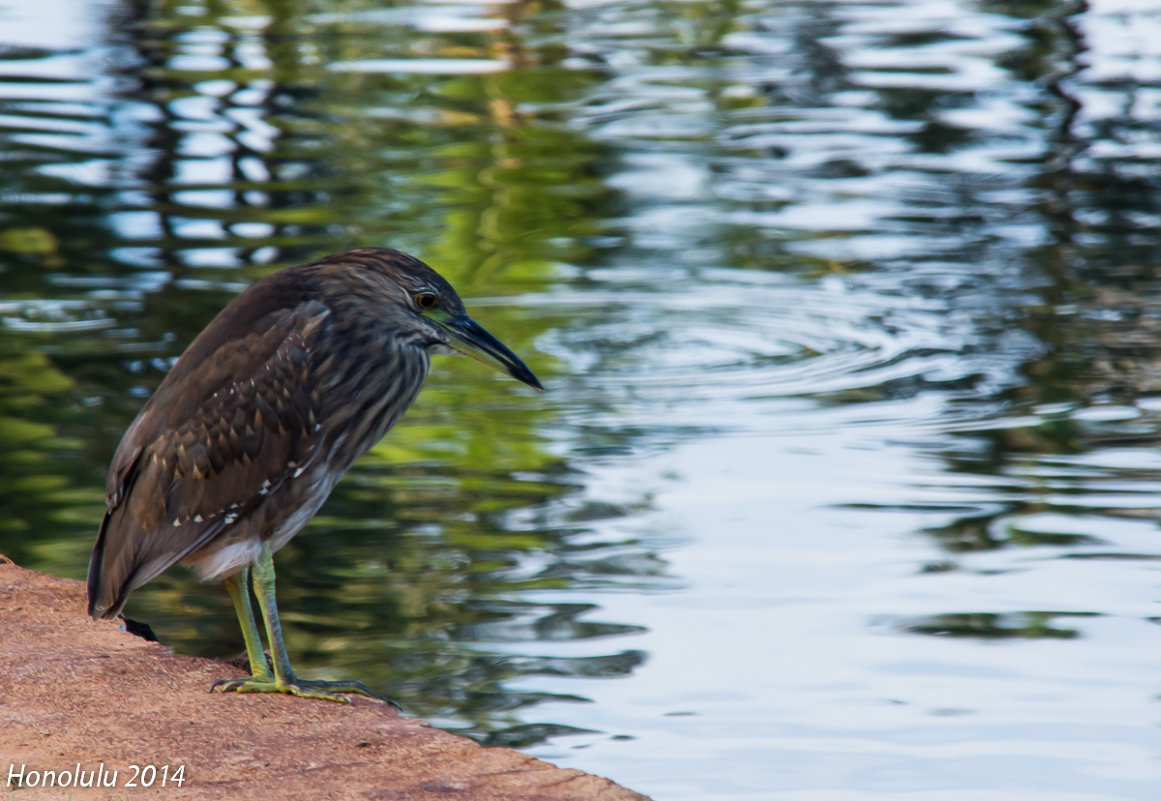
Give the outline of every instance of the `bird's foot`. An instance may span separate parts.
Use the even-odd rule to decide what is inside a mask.
[[[223,679],[214,682],[209,690],[219,689],[223,692],[256,693],[284,693],[306,698],[313,698],[350,704],[350,699],[342,693],[356,693],[385,702],[402,711],[401,706],[393,700],[372,691],[362,682],[357,680],[340,680],[336,681],[303,679],[293,676],[281,679],[267,675],[239,678]]]

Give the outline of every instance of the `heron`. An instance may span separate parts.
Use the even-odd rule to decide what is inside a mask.
[[[535,375],[516,355],[469,316],[451,284],[421,260],[396,250],[363,247],[280,270],[252,284],[229,303],[189,345],[126,430],[114,454],[107,477],[106,510],[91,555],[87,577],[88,613],[95,619],[117,617],[133,591],[177,563],[192,567],[202,581],[224,580],[242,630],[251,675],[214,681],[210,690],[281,694],[346,702],[352,692],[392,702],[358,682],[300,679],[291,668],[277,610],[273,556],[312,519],[347,469],[385,434],[414,402],[427,375],[432,353],[463,353],[502,370],[532,388],[543,389]],[[273,664],[267,662],[250,595],[257,601]]]

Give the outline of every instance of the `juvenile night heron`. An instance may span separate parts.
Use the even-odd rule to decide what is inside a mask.
[[[297,678],[291,669],[279,623],[272,556],[314,516],[344,472],[389,430],[415,399],[428,371],[430,353],[461,352],[504,370],[518,380],[539,389],[538,379],[512,352],[471,319],[451,285],[422,261],[394,250],[365,247],[273,273],[241,293],[193,341],[128,428],[112,460],[107,481],[107,509],[92,552],[88,574],[89,614],[98,619],[118,616],[131,592],[179,561],[194,567],[204,581],[224,579],[241,625],[252,675],[214,683],[224,691],[275,692],[342,701],[352,692],[378,697],[358,681],[320,681]],[[268,667],[250,601],[251,579],[272,654],[273,675]]]

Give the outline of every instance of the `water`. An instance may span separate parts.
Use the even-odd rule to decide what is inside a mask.
[[[526,358],[550,390],[539,396],[466,360],[438,359],[424,394],[404,422],[346,478],[315,522],[278,557],[290,653],[307,676],[358,676],[438,725],[601,774],[660,799],[1154,800],[1161,785],[1159,650],[1161,438],[1161,13],[1149,2],[643,2],[94,4],[56,1],[0,4],[0,527],[0,551],[31,567],[80,578],[103,505],[104,468],[125,426],[187,342],[240,287],[275,268],[354,245],[389,244],[418,253],[454,281],[478,319]],[[225,594],[176,570],[136,593],[128,609],[180,652],[231,657],[242,644]]]

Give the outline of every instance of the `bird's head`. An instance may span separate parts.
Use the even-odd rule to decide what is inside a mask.
[[[344,267],[355,266],[381,309],[391,317],[394,324],[415,335],[433,352],[460,353],[502,370],[518,380],[537,389],[544,388],[529,368],[508,348],[468,315],[462,301],[450,283],[422,261],[398,251],[378,248],[365,248],[340,254]]]

